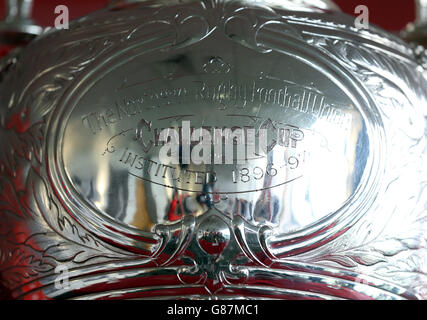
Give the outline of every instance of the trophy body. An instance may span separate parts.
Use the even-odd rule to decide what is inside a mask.
[[[0,279],[4,297],[18,299],[64,298],[83,299],[185,298],[194,299],[273,298],[288,299],[405,299],[426,298],[426,140],[425,125],[427,86],[414,52],[398,39],[378,29],[357,30],[349,17],[341,14],[327,1],[311,1],[310,5],[294,1],[214,1],[138,2],[131,4],[118,4],[77,21],[67,30],[48,32],[2,63],[5,71],[1,82]]]

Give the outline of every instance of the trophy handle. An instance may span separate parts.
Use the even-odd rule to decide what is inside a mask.
[[[418,26],[426,25],[427,23],[427,0],[416,0],[416,16],[415,25]]]
[[[419,64],[424,71],[422,72],[427,80],[427,53],[425,49],[427,48],[427,0],[415,0],[416,8],[416,17],[414,22],[410,22],[405,29],[400,32],[400,36],[413,47],[414,53]]]
[[[6,16],[4,20],[0,22],[0,44],[5,45],[25,45],[34,38],[42,33],[43,29],[41,26],[36,25],[34,21],[31,19],[33,4],[33,0],[8,0],[5,2],[6,12]]]
[[[9,22],[24,21],[31,21],[31,16],[33,5],[33,0],[7,0],[6,3],[6,9],[7,13],[6,16],[5,21]]]

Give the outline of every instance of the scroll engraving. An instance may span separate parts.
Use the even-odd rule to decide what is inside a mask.
[[[380,38],[379,34],[368,34],[378,40],[378,48],[354,42],[352,27],[298,14],[288,16],[264,6],[242,8],[234,2],[202,1],[192,8],[183,4],[178,13],[166,7],[149,10],[140,17],[119,18],[113,17],[96,23],[89,19],[68,33],[61,33],[61,41],[56,50],[47,50],[50,39],[60,39],[59,34],[48,34],[35,45],[39,56],[24,52],[19,54],[11,72],[3,77],[0,93],[4,106],[0,112],[0,276],[1,289],[20,299],[39,290],[49,298],[69,294],[88,298],[111,297],[120,293],[113,290],[93,295],[78,291],[54,292],[54,267],[64,263],[73,273],[73,279],[103,275],[113,282],[130,276],[136,279],[140,297],[150,294],[143,277],[150,277],[161,294],[162,285],[155,282],[160,274],[172,284],[166,294],[179,296],[179,287],[191,288],[196,297],[217,297],[235,295],[255,297],[274,296],[281,298],[332,298],[321,289],[348,288],[332,293],[342,298],[357,298],[386,296],[390,298],[426,298],[426,228],[427,178],[423,169],[427,154],[425,124],[419,117],[427,95],[421,73],[417,73],[409,51],[391,39]],[[130,238],[140,245],[132,248],[118,245],[115,241],[95,234],[73,219],[52,182],[55,173],[46,160],[54,148],[46,142],[48,131],[55,121],[58,106],[68,91],[106,56],[113,56],[126,48],[140,55],[178,50],[206,39],[217,31],[232,41],[261,54],[284,50],[286,41],[303,44],[323,57],[347,70],[361,89],[367,91],[375,116],[386,132],[387,152],[375,161],[387,162],[385,173],[378,185],[378,201],[358,205],[363,213],[350,223],[325,225],[313,234],[310,228],[302,231],[294,239],[292,233],[283,234],[276,232],[273,220],[250,219],[244,215],[248,202],[239,196],[232,202],[232,193],[204,190],[203,215],[195,210],[167,223],[153,226],[153,233],[127,233],[115,224],[109,225],[111,237]],[[300,116],[312,116],[314,121],[323,119],[330,126],[347,132],[355,119],[340,105],[314,86],[276,79],[269,79],[273,86],[260,85],[258,80],[238,83],[218,78],[206,78],[189,87],[179,86],[166,88],[143,84],[146,92],[111,103],[100,112],[89,112],[79,115],[80,129],[95,138],[122,123],[124,119],[140,119],[146,110],[160,110],[174,104],[181,109],[189,100],[217,104],[216,112],[223,112],[224,118],[243,117],[249,107],[268,105],[294,111]],[[115,156],[119,166],[144,169],[164,179],[173,169],[143,157],[150,147],[146,140],[140,155],[120,143],[121,139],[130,139],[137,129],[124,126],[109,137],[98,154],[99,158]],[[270,161],[265,168],[259,165],[231,169],[227,178],[233,183],[245,184],[300,169],[307,150],[301,150],[286,158],[288,168],[278,168]],[[198,71],[205,77],[230,75],[234,71],[231,62],[214,58],[200,65]],[[212,171],[189,170],[188,184],[205,185],[214,180]],[[260,215],[264,214],[263,201],[274,198],[269,187],[255,190],[261,194],[257,209]],[[178,121],[193,115],[183,112],[168,118],[162,115],[148,121]],[[158,71],[162,79],[180,79],[172,66]],[[330,37],[328,27],[344,31],[348,37]],[[168,210],[172,217],[174,206],[184,204],[174,190],[174,201]],[[138,85],[125,82],[116,87],[116,93]],[[255,114],[245,116],[252,125],[262,118]],[[271,42],[279,36],[284,40],[280,48]],[[323,241],[310,243],[318,233],[324,235]],[[220,210],[224,204],[232,203],[237,208]],[[357,286],[364,293],[359,295],[350,289]],[[92,30],[85,39],[81,38],[83,30]],[[337,226],[341,229],[336,233],[329,231]],[[40,52],[49,52],[49,56],[40,57]],[[383,48],[390,44],[392,53]],[[309,293],[303,286],[313,286]],[[316,28],[315,34],[307,26]]]

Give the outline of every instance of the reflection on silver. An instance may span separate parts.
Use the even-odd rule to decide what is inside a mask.
[[[128,7],[121,2],[71,25],[71,30],[46,33],[12,59],[0,86],[1,112],[0,287],[8,298],[134,299],[187,297],[191,298],[372,299],[404,299],[427,298],[426,257],[426,125],[424,119],[427,87],[413,50],[400,40],[376,28],[360,31],[354,29],[352,19],[340,13],[329,1],[230,1],[188,1],[170,3],[135,1],[138,5]],[[170,165],[159,160],[161,129],[172,128],[179,131],[183,121],[189,121],[192,128],[219,128],[267,130],[268,154],[249,156],[236,142],[233,159],[245,159],[244,164]],[[58,288],[56,266],[68,267],[69,285]],[[9,272],[17,267],[17,260],[26,261],[25,272]]]

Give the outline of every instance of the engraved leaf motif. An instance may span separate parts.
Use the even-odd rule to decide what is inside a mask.
[[[419,107],[423,104],[418,99],[426,96],[425,87],[418,84],[424,82],[421,73],[414,72],[416,65],[410,59],[391,54],[388,55],[348,40],[334,39],[327,37],[310,36],[307,40],[309,44],[316,46],[359,78],[373,94],[376,101],[381,107],[382,116],[389,119],[393,126],[400,128],[400,132],[395,134],[393,140],[405,138],[415,140],[417,144],[424,134],[425,123],[418,117],[421,113]],[[422,243],[426,237],[415,231],[421,228],[420,220],[411,216],[411,209],[405,208],[408,212],[404,227],[401,223],[399,230],[383,230],[372,230],[367,224],[360,224],[357,233],[357,244],[352,243],[352,248],[341,249],[342,241],[337,241],[329,248],[330,252],[326,253],[321,249],[316,253],[317,261],[333,261],[339,264],[349,266],[353,264],[348,260],[350,259],[358,265],[370,266],[375,265],[399,254],[408,251],[418,250],[423,247]],[[400,172],[394,164],[390,164],[392,170],[390,174],[392,182],[401,179]],[[399,154],[400,163],[395,165],[402,167],[411,158],[404,158]],[[417,221],[417,229],[411,228],[410,221]],[[408,207],[417,200],[408,199]],[[426,212],[425,207],[420,214],[424,217]],[[413,146],[413,142],[405,141],[408,145]],[[398,231],[399,237],[394,236]],[[405,210],[404,206],[398,210]],[[419,202],[423,201],[420,197]]]
[[[99,249],[95,251],[93,247],[88,248],[72,242],[62,240],[56,233],[47,233],[34,235],[29,239],[27,241],[28,245],[36,245],[41,247],[44,243],[46,245],[45,249],[42,251],[43,257],[50,258],[62,263],[66,262],[83,263],[93,259],[118,258],[117,255],[102,251],[99,245]]]
[[[15,126],[15,128],[5,130],[4,127],[0,126],[0,142],[3,142],[0,146],[0,171],[3,175],[6,174],[12,177],[16,177],[18,167],[20,169],[21,159],[28,161],[35,167],[39,166],[41,162],[42,152],[43,129],[43,125],[40,123],[32,125],[31,128],[27,128],[29,122],[18,115],[16,117],[11,119],[10,126]],[[20,121],[20,125],[16,123]]]
[[[22,207],[15,190],[11,182],[6,180],[7,179],[2,178],[0,182],[0,212],[12,214],[22,218],[26,217],[25,216],[25,212]]]
[[[354,232],[357,236],[351,236],[351,242],[342,239],[299,258],[304,261],[328,265],[342,266],[370,274],[374,274],[381,278],[406,288],[420,297],[425,298],[427,293],[423,284],[427,283],[427,279],[426,228],[426,212],[427,189],[424,183],[417,201],[418,208],[406,213],[404,223],[402,223],[400,216],[396,214],[397,224],[390,220],[385,223],[381,223],[381,232],[369,232],[372,228],[371,223],[366,220],[358,225]],[[345,247],[350,243],[352,247]]]
[[[338,253],[330,254],[326,255],[314,260],[314,261],[319,262],[332,262],[340,265],[345,267],[352,268],[359,266],[357,265],[371,266],[377,264],[381,262],[385,262],[384,256],[378,252],[367,250],[360,250],[356,251],[350,251],[343,254]]]
[[[384,54],[380,54],[375,50],[358,44],[342,40],[320,39],[315,38],[308,41],[316,45],[330,56],[348,69],[352,71],[355,76],[361,78],[364,84],[373,92],[373,96],[380,105],[384,106],[381,109],[383,117],[389,118],[391,114],[395,120],[393,124],[401,129],[401,132],[413,139],[419,139],[423,134],[424,125],[419,117],[420,112],[419,108],[421,103],[416,99],[427,96],[424,86],[418,85],[425,82],[421,73],[414,72],[416,65],[415,63],[406,58],[397,58]],[[393,107],[393,113],[389,110]]]
[[[330,254],[324,256],[319,259],[313,259],[313,261],[318,262],[332,262],[345,267],[352,268],[357,266],[357,264],[354,260],[349,257],[345,255],[334,254]]]
[[[39,51],[44,56],[36,55],[28,55],[24,51],[17,55],[18,62],[14,67],[13,71],[5,74],[0,90],[0,98],[7,107],[0,110],[0,139],[1,143],[0,162],[0,169],[2,173],[6,172],[12,176],[16,175],[16,157],[22,157],[31,161],[37,160],[36,166],[40,166],[42,158],[45,122],[45,117],[53,108],[56,104],[59,96],[59,92],[64,90],[72,83],[71,81],[103,52],[110,48],[97,41],[93,41],[84,46],[79,43],[73,43],[66,45],[59,44],[54,49],[50,48],[47,52]]]
[[[22,284],[24,280],[33,278],[41,273],[46,273],[52,271],[54,267],[53,263],[42,257],[41,257],[39,253],[28,246],[24,244],[16,244],[9,242],[5,236],[0,236],[0,268],[2,275],[3,286],[14,287]]]
[[[362,250],[358,251],[354,251],[350,256],[351,259],[357,263],[361,265],[367,266],[371,266],[377,264],[381,262],[385,262],[384,256],[381,253],[370,250]]]
[[[389,257],[394,256],[400,253],[407,250],[415,250],[421,248],[420,244],[421,240],[417,238],[396,239],[395,238],[391,239],[383,240],[375,243],[375,249],[381,253],[385,256]]]
[[[426,298],[427,270],[426,249],[411,255],[403,255],[398,259],[395,260],[391,263],[376,269],[374,271],[379,277],[386,278],[396,283],[399,283],[403,286],[408,287],[413,286],[413,290],[419,294],[422,299]]]
[[[31,117],[33,123],[40,121],[49,109],[50,104],[49,95],[67,86],[77,73],[83,70],[81,66],[86,65],[88,61],[93,61],[93,44],[84,47],[77,43],[73,43],[66,45],[58,44],[55,48],[42,52],[38,55],[30,55],[24,50],[18,58],[19,60],[14,71],[6,75],[5,82],[1,89],[0,94],[2,98],[8,100],[8,110],[4,117],[8,118],[22,108],[30,109]]]
[[[94,258],[105,258],[126,259],[132,257],[132,254],[125,253],[107,246],[88,233],[83,231],[61,212],[62,208],[57,205],[53,199],[45,182],[40,178],[36,176],[35,179],[38,180],[34,185],[36,189],[34,197],[38,208],[45,211],[44,215],[49,221],[56,232],[52,232],[33,235],[27,240],[29,244],[37,244],[38,247],[45,247],[44,255],[53,258],[58,261],[72,261],[76,263],[82,263]],[[51,244],[46,249],[47,241]]]
[[[397,238],[393,238],[385,239],[380,233],[371,239],[366,234],[358,246],[353,245],[351,248],[340,250],[339,246],[342,242],[335,243],[327,250],[334,253],[327,254],[323,253],[322,250],[317,253],[316,258],[311,258],[313,261],[320,262],[330,261],[346,267],[356,267],[359,265],[368,266],[372,266],[382,262],[387,262],[389,257],[395,256],[403,252],[420,249],[421,245],[422,239],[418,238],[405,238],[401,239]]]
[[[33,204],[34,196],[33,197],[34,185],[34,176],[37,175],[35,170],[31,166],[29,161],[20,157],[16,157],[16,167],[19,168],[14,176],[12,176],[5,174],[0,175],[0,212],[4,214],[8,214],[10,218],[26,219],[30,218],[41,217],[39,212]],[[0,223],[0,232],[5,233],[6,230],[2,230],[3,225]],[[3,226],[7,229],[7,225]],[[4,216],[2,218],[7,219]]]
[[[45,258],[51,258],[59,262],[67,262],[82,263],[94,259],[129,259],[135,256],[112,248],[104,244],[91,235],[83,231],[61,212],[62,208],[57,205],[50,194],[48,186],[44,180],[38,175],[34,169],[30,169],[30,171],[25,177],[25,182],[26,190],[21,190],[18,195],[13,185],[8,179],[2,179],[2,192],[0,196],[0,209],[4,212],[10,211],[14,216],[30,218],[28,221],[37,224],[42,230],[46,229],[44,217],[48,223],[57,232],[43,232],[30,235],[23,243],[9,246],[17,249],[21,246],[32,250],[33,254]],[[17,259],[10,261],[11,264],[15,263],[19,266]],[[23,258],[21,262],[27,262]],[[8,189],[3,187],[9,185]]]

